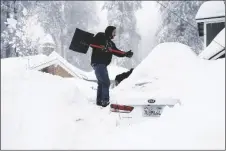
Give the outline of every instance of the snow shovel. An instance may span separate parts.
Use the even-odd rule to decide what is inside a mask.
[[[70,45],[69,48],[71,50],[77,52],[86,54],[90,46],[97,48],[104,49],[104,46],[97,45],[93,44],[92,43],[94,36],[94,34],[92,33],[87,32],[82,30],[78,28],[76,28],[75,32]],[[120,54],[125,54],[125,52],[120,51],[109,48],[110,53],[111,52],[114,52]]]

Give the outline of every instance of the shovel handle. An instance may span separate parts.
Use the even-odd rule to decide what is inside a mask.
[[[109,48],[110,53],[111,52],[114,52],[120,54],[124,54],[126,53],[122,51]],[[91,44],[89,45],[96,48],[104,49],[103,48],[105,47],[103,46]]]

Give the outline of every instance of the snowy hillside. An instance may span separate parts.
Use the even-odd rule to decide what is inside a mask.
[[[109,107],[102,109],[94,104],[96,92],[93,85],[89,82],[78,79],[68,78],[67,79],[36,71],[23,70],[19,70],[15,73],[14,68],[19,61],[16,59],[12,64],[3,59],[1,61],[1,89],[2,93],[1,104],[1,117],[2,121],[1,130],[1,143],[2,149],[224,149],[225,143],[225,59],[221,59],[212,61],[203,60],[196,56],[189,47],[178,43],[165,43],[157,46],[133,72],[129,78],[125,80],[117,87],[111,91],[111,101],[117,100],[121,103],[139,102],[152,96],[160,97],[174,97],[179,98],[182,104],[170,109],[166,108],[162,116],[158,119],[150,119],[137,115],[137,118],[143,118],[142,122],[137,122],[131,125],[127,125],[119,124],[127,121],[119,118],[119,114],[109,113]]]

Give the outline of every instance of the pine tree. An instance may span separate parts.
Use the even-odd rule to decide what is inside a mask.
[[[160,7],[160,11],[162,15],[162,24],[159,29],[156,33],[157,40],[157,44],[165,42],[179,42],[189,46],[197,53],[202,49],[202,42],[198,34],[197,24],[195,18],[197,12],[199,8],[203,2],[201,1],[159,1],[156,3],[159,3]]]
[[[12,51],[14,51],[13,47],[13,43],[12,42],[15,28],[13,28],[9,23],[8,25],[8,20],[13,19],[14,13],[13,15],[14,8],[15,6],[13,1],[1,1],[1,22],[3,18],[4,19],[2,23],[1,24],[3,23],[3,26],[0,26],[4,28],[4,29],[5,30],[1,29],[1,58],[6,58],[10,57],[15,56],[16,53]]]
[[[97,24],[98,21],[95,15],[96,5],[95,7],[95,2],[89,1],[43,1],[38,3],[38,7],[37,5],[35,14],[39,14],[39,20],[44,28],[46,33],[49,33],[53,38],[56,44],[57,50],[56,50],[60,55],[66,59],[75,66],[85,69],[90,67],[89,56],[85,54],[77,53],[69,50],[69,46],[74,33],[76,28],[79,28],[85,30],[91,25]]]
[[[30,21],[29,18],[31,18],[29,11],[31,11],[31,9],[26,9],[24,5],[24,1],[12,1],[14,2],[5,1],[5,3],[1,2],[1,8],[3,8],[3,10],[1,16],[5,19],[1,33],[1,58],[7,57],[20,56],[24,56],[38,54],[37,48],[38,46],[38,38],[35,42],[28,34],[28,25]],[[34,24],[37,24],[37,20],[32,20]],[[25,10],[29,12],[25,16],[24,12]],[[33,4],[36,2],[29,2]],[[4,16],[7,15],[6,17]]]

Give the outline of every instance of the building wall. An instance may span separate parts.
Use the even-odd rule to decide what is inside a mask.
[[[65,70],[60,66],[59,65],[55,66],[56,65],[52,65],[50,66],[45,68],[40,71],[44,72],[49,73],[53,75],[57,75],[63,77],[74,77],[72,75]]]
[[[55,69],[55,75],[58,75],[62,77],[74,77],[72,75],[65,70],[60,66],[58,65]]]

